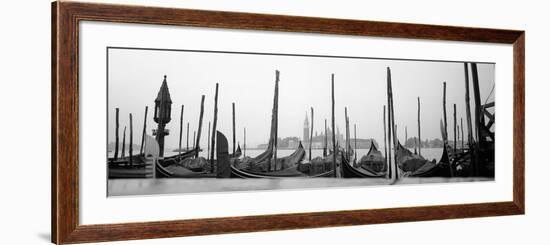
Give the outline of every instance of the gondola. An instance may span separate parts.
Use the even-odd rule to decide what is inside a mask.
[[[275,161],[273,161],[273,151],[274,147],[272,143],[270,143],[265,151],[259,155],[253,158],[248,157],[235,162],[233,166],[239,169],[245,169],[250,172],[254,172],[259,173],[268,171],[268,166],[272,165],[271,166],[276,169],[282,170],[295,167],[297,164],[303,160],[306,154],[305,149],[300,141],[298,148],[291,154],[287,156],[279,158]],[[272,142],[272,140],[269,141]]]
[[[303,162],[298,164],[298,171],[305,173],[309,175],[315,175],[319,174],[324,173],[328,170],[333,168],[333,158],[332,151],[330,154],[324,157],[316,157],[314,158],[310,161]],[[337,164],[340,164],[339,158],[337,158]]]
[[[109,162],[108,167],[108,179],[127,178],[148,178],[153,177],[152,162],[148,162],[147,158],[142,154],[133,156],[133,160],[132,165],[129,165],[129,161],[124,159],[120,159],[120,161]]]
[[[155,157],[152,155],[158,155],[158,145],[155,139],[149,136],[146,136],[145,147],[144,153],[131,156],[132,160],[132,164],[130,166],[130,156],[125,157],[114,160],[114,158],[109,158],[107,163],[108,171],[108,179],[127,178],[149,178],[153,177],[153,164]]]
[[[340,155],[341,160],[342,164],[341,163],[342,168],[341,169],[343,178],[381,178],[385,177],[386,172],[374,172],[367,169],[361,168],[357,168],[353,166],[352,165],[351,161],[345,157],[343,152],[341,152]]]
[[[397,141],[396,160],[398,167],[404,172],[414,172],[419,169],[429,161],[425,159],[420,155],[416,154],[415,154],[410,151],[401,145],[399,141]]]
[[[200,149],[196,148],[195,148],[188,151],[178,154],[163,158],[158,160],[160,164],[164,166],[168,166],[174,164],[175,164],[183,160],[194,156],[199,152],[200,152]]]
[[[359,167],[371,172],[378,173],[386,173],[387,169],[387,168],[384,157],[380,151],[377,148],[373,142],[371,142],[371,146],[367,154],[360,159],[358,168]]]
[[[238,158],[242,155],[242,151],[240,145],[238,145],[237,150],[236,148],[235,154],[229,154],[229,157],[232,158]]]
[[[404,176],[411,177],[452,177],[451,172],[451,167],[447,149],[448,148],[444,146],[442,155],[438,163],[428,161],[422,166],[414,172],[405,172]]]
[[[191,170],[181,166],[175,164],[167,166],[166,167],[161,164],[157,160],[156,167],[157,178],[214,178],[216,177],[216,173],[205,172],[203,171],[199,172],[195,172]]]
[[[122,157],[115,160],[114,158],[108,158],[108,161],[109,165],[117,166],[128,165],[129,165],[130,156],[125,156],[127,157]],[[132,155],[132,164],[134,164],[139,165],[139,164],[144,162],[144,154],[140,154],[136,155]]]
[[[213,161],[216,166],[214,169],[216,171],[210,171],[209,161],[207,161],[202,157],[190,159],[191,156],[187,155],[187,158],[174,164],[164,165],[158,160],[156,164],[156,172],[158,178],[225,178],[230,177],[229,167],[229,163],[238,157],[234,157],[241,154],[240,146],[238,148],[234,156],[227,154],[227,140],[225,136],[218,131],[216,151],[217,159]],[[221,173],[225,167],[228,171],[226,177]]]
[[[236,168],[235,166],[231,165],[231,177],[236,178],[264,178],[273,179],[294,177],[295,178],[310,178],[325,177],[329,177],[333,176],[333,170],[318,174],[314,175],[308,175],[300,171],[298,171],[297,166],[278,171],[268,172],[260,173],[262,172],[252,172],[247,170],[241,169]]]
[[[283,170],[290,168],[296,167],[298,163],[300,163],[304,158],[306,154],[305,148],[303,146],[301,142],[300,141],[298,148],[291,154],[287,156],[279,158],[278,157],[274,163],[272,159],[265,160],[268,161],[272,161],[272,165],[274,169]]]

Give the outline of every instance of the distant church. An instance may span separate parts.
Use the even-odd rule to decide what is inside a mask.
[[[324,147],[325,141],[325,137],[324,124],[317,126],[321,129],[319,131],[315,131],[315,134],[312,139],[312,148],[316,148],[321,149]],[[308,148],[310,144],[310,136],[311,130],[310,126],[312,125],[310,123],[307,112],[306,114],[303,126],[303,133],[302,142],[304,147]],[[327,139],[328,147],[332,147],[332,134],[331,125],[327,123],[327,135],[328,135]],[[339,144],[343,144],[344,138],[340,131],[338,127],[336,127],[336,140]]]

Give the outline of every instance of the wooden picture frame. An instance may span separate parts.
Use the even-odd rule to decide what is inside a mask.
[[[52,191],[51,202],[52,242],[58,244],[158,238],[215,234],[356,225],[493,216],[525,214],[524,186],[525,180],[524,132],[525,70],[525,31],[381,22],[273,15],[136,6],[99,4],[60,1],[52,3],[52,84],[51,91],[52,119],[51,123],[52,137],[51,181]],[[79,63],[79,22],[84,20],[165,25],[275,31],[380,37],[477,42],[513,45],[513,201],[503,202],[393,208],[250,216],[117,224],[79,225]]]

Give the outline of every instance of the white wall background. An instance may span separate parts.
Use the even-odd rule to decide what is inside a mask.
[[[286,244],[345,244],[385,243],[460,244],[471,243],[502,244],[515,243],[544,244],[548,242],[545,235],[548,225],[550,199],[548,189],[547,173],[550,169],[545,144],[550,135],[543,126],[548,123],[548,77],[546,73],[550,39],[546,23],[550,21],[544,1],[423,1],[394,1],[390,0],[373,2],[344,0],[323,2],[311,0],[295,1],[290,0],[250,1],[245,0],[221,1],[210,0],[196,1],[164,1],[129,0],[120,2],[205,9],[376,20],[517,29],[526,29],[526,104],[526,169],[527,188],[526,192],[527,214],[523,216],[499,217],[332,228],[239,234],[123,242],[113,244]],[[43,0],[29,1],[7,1],[0,8],[0,29],[2,33],[0,40],[0,127],[3,131],[0,135],[0,188],[1,192],[0,211],[0,244],[47,244],[50,236],[50,23],[50,2]]]

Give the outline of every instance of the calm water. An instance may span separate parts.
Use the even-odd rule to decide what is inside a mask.
[[[226,192],[254,191],[263,190],[304,189],[319,189],[339,187],[360,187],[382,185],[423,184],[446,183],[473,182],[478,181],[492,181],[495,179],[489,178],[470,177],[468,178],[401,178],[395,184],[390,180],[379,178],[367,179],[363,178],[355,179],[317,178],[308,179],[304,178],[272,179],[125,179],[108,180],[108,196],[147,195],[170,194]]]

